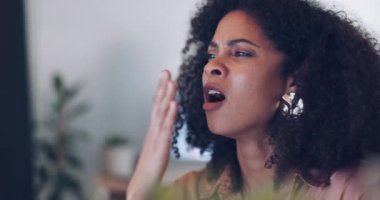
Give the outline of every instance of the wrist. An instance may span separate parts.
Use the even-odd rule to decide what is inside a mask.
[[[133,188],[128,187],[127,191],[126,192],[126,200],[146,200],[146,198],[144,196],[143,192],[141,192]]]

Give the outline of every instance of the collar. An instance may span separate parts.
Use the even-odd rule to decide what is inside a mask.
[[[244,195],[240,192],[232,192],[232,185],[230,177],[230,167],[225,167],[218,179],[214,181],[207,181],[207,169],[200,178],[198,182],[198,189],[199,199],[202,200],[244,200]],[[289,196],[285,194],[291,194],[299,190],[304,187],[308,188],[311,187],[318,187],[325,186],[320,182],[316,181],[312,181],[312,179],[306,178],[299,173],[292,173],[288,177],[285,182],[281,187],[279,191],[279,195]]]
[[[218,179],[215,181],[211,181],[211,182],[207,180],[207,173],[204,173],[204,175],[200,177],[198,188],[199,188],[199,196],[201,200],[242,200],[242,193],[240,192],[233,192],[232,189],[232,185],[230,177],[230,171],[229,167],[225,167]]]

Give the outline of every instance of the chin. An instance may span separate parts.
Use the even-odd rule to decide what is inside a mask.
[[[235,121],[235,124],[233,119],[232,121],[230,118],[223,117],[222,115],[215,115],[215,113],[206,113],[206,117],[207,121],[208,129],[214,134],[226,137],[235,139],[236,136],[239,131],[239,127],[235,126],[237,125]]]
[[[225,127],[225,125],[220,125],[212,124],[208,123],[208,127],[211,132],[216,135],[223,136],[228,138],[235,139],[236,135],[237,132],[232,130],[228,127]]]

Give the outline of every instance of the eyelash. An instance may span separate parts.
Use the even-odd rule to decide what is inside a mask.
[[[253,54],[249,52],[243,51],[235,51],[231,53],[232,56],[240,58],[243,57],[248,58],[253,56]],[[208,52],[207,54],[208,60],[214,59],[216,56],[216,54],[210,53]]]
[[[236,51],[232,53],[234,55],[232,56],[239,57],[252,57],[252,54],[248,52],[244,51]]]

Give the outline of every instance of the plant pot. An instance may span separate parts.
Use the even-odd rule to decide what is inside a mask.
[[[136,152],[134,148],[130,146],[126,145],[121,145],[123,146],[107,147],[106,146],[105,153],[105,162],[104,164],[106,173],[115,176],[122,178],[128,178],[133,172],[135,166],[136,156]]]

